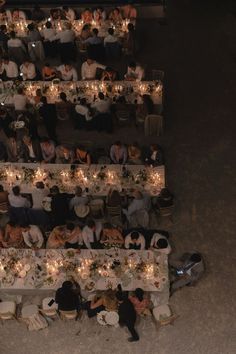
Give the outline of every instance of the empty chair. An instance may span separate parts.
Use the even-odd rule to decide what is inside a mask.
[[[57,306],[57,304],[52,297],[47,297],[43,299],[42,304],[42,308],[40,309],[41,313],[47,316],[52,317],[57,315],[58,304]]]
[[[116,111],[116,117],[118,121],[118,123],[122,125],[122,124],[129,123],[130,119],[130,114],[129,110],[126,109],[122,110],[121,109]]]
[[[153,308],[153,316],[155,320],[159,326],[163,326],[165,325],[172,324],[173,322],[177,317],[177,316],[173,314],[169,306],[170,305],[161,305]]]
[[[158,81],[162,81],[163,83],[164,77],[164,71],[160,70],[153,69],[152,72],[152,80]]]
[[[91,200],[89,204],[90,209],[90,213],[92,217],[97,218],[102,218],[104,215],[104,201],[101,199],[93,199],[95,200]]]
[[[2,320],[6,320],[15,318],[16,307],[16,303],[12,301],[4,301],[0,303],[0,319]]]
[[[21,318],[23,322],[25,322],[28,328],[28,330],[32,331],[35,330],[40,330],[45,328],[48,327],[48,323],[47,322],[43,316],[39,314],[39,309],[37,305],[31,305],[33,304],[29,305],[25,305],[22,309],[21,314]]]
[[[75,320],[77,319],[77,315],[78,315],[76,310],[69,311],[65,311],[59,310],[60,316],[62,320]]]
[[[111,223],[116,224],[120,224],[122,220],[122,211],[121,206],[107,206],[106,208],[108,216],[108,220],[109,219]]]
[[[145,136],[156,135],[154,136],[159,136],[162,134],[163,130],[163,116],[151,114],[146,116],[144,124]]]

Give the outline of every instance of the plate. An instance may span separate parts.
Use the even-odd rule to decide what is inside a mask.
[[[23,121],[16,121],[14,124],[15,129],[20,129],[24,127],[25,126],[25,122]]]
[[[107,325],[106,318],[106,316],[108,312],[106,311],[102,311],[98,313],[97,316],[97,320],[99,324],[104,326]]]
[[[108,325],[112,325],[113,326],[117,325],[119,321],[119,317],[118,313],[114,311],[109,311],[111,312],[107,312],[107,314],[105,316],[105,320]]]
[[[92,292],[95,288],[95,282],[93,281],[87,281],[85,285],[85,290],[90,291],[88,292]]]
[[[30,269],[31,268],[30,264],[25,264],[24,269],[27,273]]]

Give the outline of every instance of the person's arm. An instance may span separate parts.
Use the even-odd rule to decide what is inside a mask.
[[[37,244],[37,248],[41,248],[44,242],[44,240],[41,230],[40,231],[39,227],[36,226],[35,232],[36,230],[37,234],[37,238],[38,238]]]
[[[150,248],[153,248],[155,241],[155,236],[152,236],[150,244]]]
[[[113,163],[117,163],[114,150],[114,149],[113,145],[110,150],[110,157],[113,162]]]
[[[86,70],[85,63],[83,63],[81,67],[81,76],[82,80],[85,80],[87,75],[86,74]]]
[[[127,150],[125,146],[123,149],[123,159],[122,163],[125,164],[127,160]]]
[[[96,63],[96,69],[99,68],[105,70],[106,68],[107,67],[99,63]]]
[[[32,245],[29,239],[29,231],[25,231],[27,232],[22,232],[23,238],[26,245],[30,248],[32,247]]]
[[[91,165],[91,157],[89,153],[87,155],[87,161],[86,161],[88,165]]]
[[[103,299],[101,298],[96,301],[94,300],[91,301],[90,308],[93,309],[97,308],[98,307],[103,305]]]
[[[88,249],[91,249],[91,246],[89,241],[88,240],[87,234],[85,230],[82,231],[82,236],[84,244],[85,244]]]
[[[145,250],[145,243],[146,245],[145,239],[143,235],[140,235],[141,240],[140,241],[140,246],[141,244],[140,250]]]
[[[127,235],[125,238],[125,244],[124,245],[126,249],[129,249],[130,243],[130,235]]]
[[[13,77],[18,77],[19,75],[18,68],[16,64],[14,62],[13,69],[12,67],[13,71],[12,69]]]
[[[78,75],[76,69],[73,69],[72,74],[72,81],[78,81]]]

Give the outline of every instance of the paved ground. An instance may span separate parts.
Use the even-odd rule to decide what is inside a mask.
[[[186,288],[174,294],[170,301],[172,307],[179,316],[174,325],[163,328],[157,331],[150,320],[141,322],[138,327],[141,338],[139,343],[130,344],[126,341],[127,333],[122,329],[103,329],[92,320],[85,319],[82,324],[56,322],[48,329],[38,333],[28,333],[22,324],[10,322],[0,328],[1,338],[0,354],[39,354],[68,354],[114,353],[147,354],[233,354],[236,350],[236,343],[234,314],[235,310],[235,217],[236,213],[235,202],[235,116],[236,104],[235,95],[236,49],[235,45],[236,19],[227,1],[214,1],[211,5],[204,1],[170,0],[167,26],[161,26],[155,21],[149,21],[150,29],[153,31],[141,55],[149,65],[163,68],[166,72],[166,87],[165,136],[160,140],[166,151],[168,184],[176,196],[176,210],[174,226],[166,225],[173,232],[172,241],[178,251],[196,249],[203,253],[207,266],[207,274],[195,288]],[[136,131],[131,129],[131,133],[124,131],[117,134],[127,139]],[[102,139],[103,135],[95,138]]]

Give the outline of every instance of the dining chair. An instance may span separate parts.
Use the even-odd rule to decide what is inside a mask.
[[[153,311],[152,309],[153,316],[157,326],[157,328],[163,326],[171,324],[172,326],[175,320],[178,316],[174,314],[173,313],[169,305],[159,305],[161,306],[154,307]]]
[[[60,316],[61,319],[65,321],[68,320],[75,320],[77,319],[77,315],[78,315],[76,310],[69,311],[65,311],[59,310]]]
[[[3,321],[11,319],[15,319],[16,307],[16,303],[13,301],[4,301],[0,303],[0,319],[2,322],[3,324]]]
[[[112,224],[121,224],[122,220],[122,211],[121,206],[113,206],[115,207],[109,206],[107,204],[106,209],[108,218]]]
[[[42,300],[42,309],[41,307],[40,312],[44,315],[49,317],[53,317],[58,316],[58,315],[57,311],[58,307],[57,303],[54,301],[51,306],[47,305],[55,298],[49,297],[47,297]]]
[[[163,116],[159,115],[151,114],[149,115],[147,115],[145,119],[144,126],[145,136],[160,136],[163,132]]]
[[[165,207],[161,207],[157,209],[157,213],[158,212],[160,217],[163,218],[168,218],[173,224],[173,215],[174,205],[170,205],[172,206]]]
[[[104,201],[101,199],[92,199],[89,204],[90,209],[90,213],[92,217],[99,219],[104,217]]]

